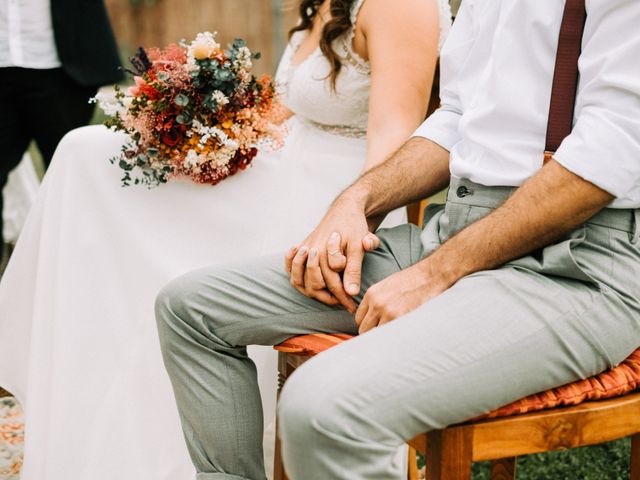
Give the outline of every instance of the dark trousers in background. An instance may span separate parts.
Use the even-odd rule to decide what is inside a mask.
[[[40,70],[15,67],[0,68],[0,237],[3,230],[2,215],[3,201],[1,193],[6,183],[9,172],[18,164],[31,141],[35,140],[44,162],[48,166],[59,141],[70,130],[87,124],[91,119],[95,106],[87,102],[96,92],[96,87],[80,86],[64,73],[63,68]]]

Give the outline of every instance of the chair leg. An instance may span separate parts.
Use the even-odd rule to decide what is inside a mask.
[[[426,480],[471,480],[472,450],[472,430],[468,427],[456,427],[454,428],[431,432],[427,435]]]
[[[636,434],[631,437],[631,465],[630,480],[640,480],[640,434]]]
[[[408,447],[408,480],[419,480],[419,476],[417,460],[417,451],[412,447]]]
[[[276,433],[274,455],[274,467],[273,480],[288,480],[284,468],[282,459],[281,446],[279,435],[279,424],[276,410]],[[287,358],[286,353],[278,352],[278,387],[277,394],[279,398],[282,389],[288,377],[289,373]]]
[[[490,476],[491,480],[516,480],[516,458],[504,458],[506,459],[496,460],[491,463],[491,472]]]

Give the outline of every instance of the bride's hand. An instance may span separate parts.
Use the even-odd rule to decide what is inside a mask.
[[[304,295],[330,305],[342,304],[351,313],[355,313],[356,305],[352,297],[360,293],[360,284],[362,260],[365,252],[377,248],[379,242],[376,236],[370,233],[366,218],[361,210],[347,201],[338,201],[329,211],[314,232],[297,247],[292,248],[287,254],[285,259],[286,269],[290,276],[292,285]]]

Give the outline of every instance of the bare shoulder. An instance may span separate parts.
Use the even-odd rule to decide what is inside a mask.
[[[391,2],[387,0],[365,0],[358,16],[358,25],[365,33],[380,28],[391,29],[398,32],[417,33],[416,30],[426,33],[424,29],[430,29],[439,24],[439,9],[438,0],[398,0]]]

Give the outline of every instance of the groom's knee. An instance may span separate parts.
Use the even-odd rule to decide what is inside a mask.
[[[163,287],[157,295],[155,303],[155,314],[161,343],[163,344],[171,338],[176,332],[184,330],[196,313],[190,299],[194,293],[198,291],[198,283],[193,274],[187,274],[173,280]]]
[[[155,310],[160,341],[164,351],[171,348],[172,343],[185,341],[206,344],[209,348],[232,347],[234,342],[229,339],[228,326],[237,320],[238,315],[234,314],[234,302],[229,300],[236,288],[227,269],[209,268],[188,273],[173,280],[160,290],[156,297]]]

